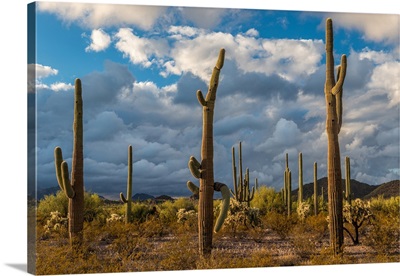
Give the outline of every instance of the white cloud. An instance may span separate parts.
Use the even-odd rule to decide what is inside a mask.
[[[115,47],[124,54],[124,56],[128,57],[132,63],[141,65],[145,67],[150,67],[153,63],[157,63],[158,61],[152,59],[156,58],[161,58],[166,55],[166,51],[169,49],[167,42],[163,39],[157,39],[159,40],[143,38],[139,37],[134,34],[132,29],[128,28],[121,28],[115,36],[117,40]]]
[[[400,86],[399,82],[400,76],[400,62],[392,61],[394,62],[388,62],[378,66],[375,68],[371,77],[371,81],[367,85],[368,88],[372,90],[371,92],[376,95],[382,94],[386,95],[389,101],[389,107],[397,106],[400,102]]]
[[[344,13],[337,13],[329,15],[333,20],[335,26],[341,27],[350,30],[354,29],[359,31],[364,34],[364,39],[377,42],[383,42],[387,43],[398,44],[399,32],[399,16],[395,14],[391,15],[387,14],[366,14]]]
[[[252,28],[248,30],[248,32],[247,30],[245,34],[248,36],[258,37],[259,35],[259,33],[256,29]]]
[[[181,35],[187,37],[193,37],[205,32],[203,29],[196,28],[188,26],[172,26],[168,29],[168,33],[175,35]],[[174,37],[177,38],[182,38],[180,37]]]
[[[63,82],[59,82],[52,84],[50,87],[50,89],[57,92],[58,91],[65,91],[69,90],[74,89],[74,85],[70,84],[62,83]]]
[[[220,23],[223,16],[223,15],[228,11],[224,9],[212,8],[202,8],[194,7],[196,8],[188,7],[183,8],[185,9],[181,9],[181,11],[184,17],[188,20],[192,22],[197,26],[201,28],[205,28],[206,29],[211,28],[219,24]]]
[[[31,74],[35,73],[36,71],[36,78],[39,79],[45,78],[52,75],[56,75],[58,74],[58,70],[50,67],[51,66],[47,66],[39,64],[29,64],[28,67],[28,73]]]
[[[49,88],[48,87],[48,86],[42,83],[41,80],[42,79],[52,75],[56,75],[58,74],[58,70],[50,67],[51,66],[47,66],[39,64],[28,64],[27,68],[28,70],[27,74],[28,78],[28,80],[27,89],[29,93],[34,93],[35,89]]]
[[[149,30],[160,16],[164,14],[166,7],[160,6],[151,6],[107,4],[78,3],[42,2],[38,2],[38,12],[46,12],[55,14],[66,23],[76,23],[88,28],[96,28],[112,26],[120,26],[124,24],[132,24],[144,30]]]
[[[97,30],[92,30],[91,37],[90,35],[91,40],[91,44],[87,47],[86,46],[85,51],[89,52],[90,51],[98,52],[107,49],[111,42],[111,38],[110,37],[106,32],[101,29],[95,29]]]
[[[189,72],[199,77],[206,82],[207,82],[211,74],[211,70],[214,66],[220,48],[225,48],[226,52],[225,58],[236,62],[238,68],[245,72],[253,72],[262,73],[268,76],[272,74],[276,74],[292,82],[298,81],[316,71],[322,58],[323,50],[323,42],[319,40],[300,40],[278,39],[266,39],[253,37],[256,30],[252,30],[249,34],[245,35],[241,34],[234,36],[228,33],[215,32],[209,33],[201,33],[192,39],[183,38],[175,42],[170,54],[171,59],[164,64],[165,71],[163,75],[174,74],[181,74],[185,72]]]
[[[395,59],[396,59],[396,53],[398,56],[398,53],[392,52],[394,53],[390,53],[382,51],[377,51],[371,50],[368,48],[364,48],[359,54],[359,58],[360,60],[367,59],[372,61],[377,64],[380,64],[391,61]]]

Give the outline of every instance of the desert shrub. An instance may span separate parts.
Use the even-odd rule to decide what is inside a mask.
[[[267,213],[271,211],[283,212],[285,208],[282,201],[281,196],[280,194],[275,192],[274,188],[269,187],[265,186],[260,186],[257,190],[254,195],[254,197],[252,201],[251,202],[251,206],[259,209],[261,215],[265,215]]]
[[[275,211],[274,211],[267,213],[269,214],[265,216],[264,221],[264,225],[274,231],[283,239],[287,238],[292,228],[296,223],[296,218],[292,216],[288,217],[286,214],[282,214]]]
[[[325,214],[321,213],[320,213],[316,216],[310,216],[306,218],[305,223],[307,226],[308,231],[312,232],[316,240],[321,241],[324,237],[328,235],[328,223],[327,223]]]
[[[132,202],[131,207],[131,221],[140,223],[146,221],[150,217],[156,215],[158,213],[156,205],[147,202]],[[117,215],[124,217],[126,216],[126,204],[121,204],[123,205],[119,205],[119,208],[113,212]]]
[[[51,216],[51,212],[55,212],[55,211],[59,212],[61,217],[67,217],[68,215],[68,199],[62,191],[60,190],[54,195],[45,195],[44,198],[39,201],[38,207],[37,209],[38,217],[43,217],[41,218],[47,219]]]
[[[46,219],[50,217],[52,212],[56,211],[60,213],[60,216],[64,217],[68,217],[68,204],[69,200],[65,194],[60,190],[54,195],[46,195],[43,199],[39,201],[38,208],[38,217],[41,218]],[[84,220],[89,222],[94,220],[100,213],[104,215],[102,207],[103,206],[103,202],[100,197],[96,194],[85,192],[84,197]]]
[[[173,202],[171,201],[166,201],[161,204],[158,206],[158,210],[160,218],[161,219],[165,222],[168,223],[176,222],[177,218],[177,214],[178,210],[183,209],[187,211],[194,210],[196,210],[193,201],[190,200],[186,198],[179,198]]]
[[[370,201],[370,206],[372,211],[375,212],[382,212],[386,214],[397,214],[397,216],[400,212],[400,196],[393,197],[386,199],[384,199],[382,195],[381,195],[376,198],[372,198]]]
[[[399,250],[400,234],[400,219],[399,214],[395,215],[387,215],[386,212],[375,212],[368,235],[367,244],[373,248],[379,253],[384,255],[389,254],[391,250]]]

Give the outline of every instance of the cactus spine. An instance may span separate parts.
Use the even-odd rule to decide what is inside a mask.
[[[317,162],[314,162],[314,180],[314,195],[313,199],[314,203],[314,214],[315,216],[318,215],[318,191],[317,174]]]
[[[219,81],[219,75],[224,63],[225,50],[221,48],[218,59],[212,73],[208,91],[205,98],[200,90],[197,91],[197,97],[199,102],[203,109],[203,126],[201,152],[201,162],[199,162],[192,156],[189,161],[189,168],[193,176],[200,179],[198,217],[199,251],[202,256],[206,256],[210,255],[212,247],[213,221],[213,205],[214,183],[214,177],[213,158],[214,154],[213,147],[213,120],[217,89]]]
[[[340,157],[339,140],[338,136],[342,123],[342,101],[343,85],[346,73],[347,63],[346,55],[342,55],[341,60],[341,64],[338,68],[337,81],[335,81],[334,72],[333,41],[333,31],[331,18],[326,19],[326,78],[324,90],[326,103],[326,129],[328,141],[327,158],[328,192],[328,204],[330,239],[330,244],[334,255],[340,255],[343,251],[343,244],[344,240],[343,233],[343,219],[342,210],[343,204],[341,168],[340,163]]]
[[[289,216],[290,216],[292,211],[292,207],[291,192],[291,172],[288,165],[288,153],[286,153],[285,158],[286,167],[284,173],[284,202],[287,206],[288,217]]]
[[[82,89],[80,78],[75,80],[74,105],[73,138],[72,168],[71,173],[71,179],[69,176],[68,166],[67,162],[63,160],[62,150],[59,146],[54,149],[56,177],[59,185],[69,199],[68,211],[70,244],[73,245],[79,245],[83,239],[83,228],[84,194],[83,161],[83,112]]]
[[[345,200],[349,203],[347,204],[351,205],[351,186],[350,169],[350,159],[347,155],[345,158],[345,175],[346,173],[345,184],[346,189],[345,192]]]
[[[250,206],[250,202],[254,199],[255,186],[253,186],[250,192],[250,183],[249,168],[246,169],[244,179],[243,177],[242,154],[242,145],[239,141],[239,179],[237,179],[237,172],[235,160],[235,149],[236,148],[232,147],[232,167],[233,173],[234,191],[230,190],[235,200],[239,202],[246,202],[248,206]]]
[[[298,178],[298,203],[301,203],[303,200],[303,167],[302,158],[302,154],[300,151],[298,158],[299,173]]]
[[[132,196],[132,184],[133,164],[132,162],[133,158],[132,147],[133,146],[129,145],[128,150],[128,167],[127,186],[127,195],[126,199],[121,191],[120,196],[120,198],[122,202],[126,204],[126,212],[125,223],[129,223],[132,222],[131,210]]]

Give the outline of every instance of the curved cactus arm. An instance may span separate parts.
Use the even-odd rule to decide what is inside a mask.
[[[199,189],[193,182],[189,181],[187,181],[187,186],[190,191],[195,195],[199,195]]]
[[[56,147],[54,151],[55,165],[56,175],[57,181],[59,185],[60,189],[64,191],[64,187],[63,182],[61,168],[61,164],[64,160],[63,161],[62,150],[60,147]]]
[[[338,121],[338,132],[339,134],[341,129],[342,123],[342,112],[343,114],[342,100],[343,90],[341,86],[340,88],[335,95],[336,101],[336,113]],[[337,73],[337,79],[339,82],[339,80],[341,73],[341,66],[338,66]]]
[[[63,161],[61,164],[61,170],[63,185],[64,189],[63,190],[67,197],[69,198],[73,198],[75,195],[75,193],[72,186],[71,185],[69,177],[69,174],[68,165],[66,161]]]
[[[188,163],[188,168],[189,166],[190,171],[194,177],[198,179],[202,177],[201,165],[200,164],[195,157],[191,156]]]
[[[206,100],[204,98],[203,94],[199,89],[197,92],[197,98],[200,104],[200,105],[205,106],[207,105]]]
[[[214,185],[214,190],[216,191],[220,191],[222,196],[222,207],[219,215],[216,221],[214,228],[214,232],[217,233],[221,228],[227,216],[229,208],[230,202],[230,193],[229,188],[225,184],[217,182],[215,182]]]
[[[345,78],[346,74],[347,64],[347,58],[345,54],[344,53],[341,57],[341,63],[338,78],[336,83],[332,89],[331,91],[333,95],[335,95],[340,92],[341,92]]]
[[[61,190],[63,191],[68,198],[72,198],[76,195],[72,187],[70,182],[69,175],[68,164],[63,160],[62,151],[61,147],[56,147],[54,151],[56,173],[57,181]]]
[[[254,197],[255,192],[255,188],[253,185],[252,190],[250,196],[249,194],[248,202],[252,201]]]
[[[121,191],[120,195],[120,199],[123,203],[127,203],[128,201],[125,197]]]

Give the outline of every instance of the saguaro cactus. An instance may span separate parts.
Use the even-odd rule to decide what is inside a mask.
[[[343,205],[342,184],[340,157],[339,140],[338,135],[340,131],[342,123],[342,101],[343,85],[346,73],[347,63],[346,55],[342,55],[341,60],[341,64],[338,68],[337,81],[335,81],[334,70],[333,43],[333,35],[332,18],[326,19],[326,78],[324,90],[326,103],[326,131],[328,140],[327,159],[328,195],[328,205],[330,237],[330,242],[334,255],[342,254],[343,250],[343,218],[342,209]]]
[[[298,204],[302,202],[303,200],[303,167],[302,158],[302,154],[300,151],[298,158],[298,171],[299,169],[298,178]]]
[[[121,191],[120,196],[120,198],[122,202],[126,204],[126,212],[125,223],[129,223],[132,221],[131,214],[132,193],[132,184],[133,164],[132,162],[133,158],[132,147],[133,146],[129,145],[128,150],[128,167],[127,186],[127,195],[126,199]]]
[[[345,172],[346,176],[345,181],[345,200],[349,203],[347,204],[351,205],[351,187],[350,170],[350,159],[347,155],[345,158]]]
[[[219,82],[219,75],[224,63],[225,50],[221,49],[219,53],[219,57],[213,70],[209,86],[208,92],[205,98],[200,90],[197,91],[197,97],[199,102],[203,109],[203,126],[201,152],[201,162],[199,162],[192,156],[189,161],[189,167],[193,176],[200,179],[199,196],[198,221],[199,237],[199,250],[201,255],[205,256],[210,254],[212,249],[213,219],[213,205],[214,183],[214,167],[213,158],[214,154],[213,145],[213,120],[217,89]]]
[[[288,153],[286,153],[285,157],[285,161],[286,167],[284,173],[284,201],[287,206],[288,217],[289,215],[290,217],[292,210],[291,188],[291,172],[289,168],[288,155]]]
[[[62,151],[60,147],[56,147],[54,151],[56,176],[59,185],[69,199],[68,215],[69,221],[69,233],[71,245],[79,245],[82,241],[83,235],[82,231],[83,227],[84,199],[84,189],[83,166],[83,113],[82,88],[80,79],[75,79],[74,109],[73,136],[72,170],[71,171],[71,179],[69,176],[68,166],[67,162],[63,160]]]
[[[239,141],[239,180],[238,178],[236,165],[235,158],[235,149],[236,148],[232,147],[232,168],[234,187],[234,191],[230,190],[235,199],[239,202],[247,202],[247,205],[250,206],[250,202],[254,199],[255,186],[253,186],[250,192],[250,182],[249,169],[247,168],[243,179],[242,153],[242,145]]]
[[[314,205],[314,215],[318,215],[318,191],[317,174],[317,162],[314,162],[314,195],[313,199]]]

